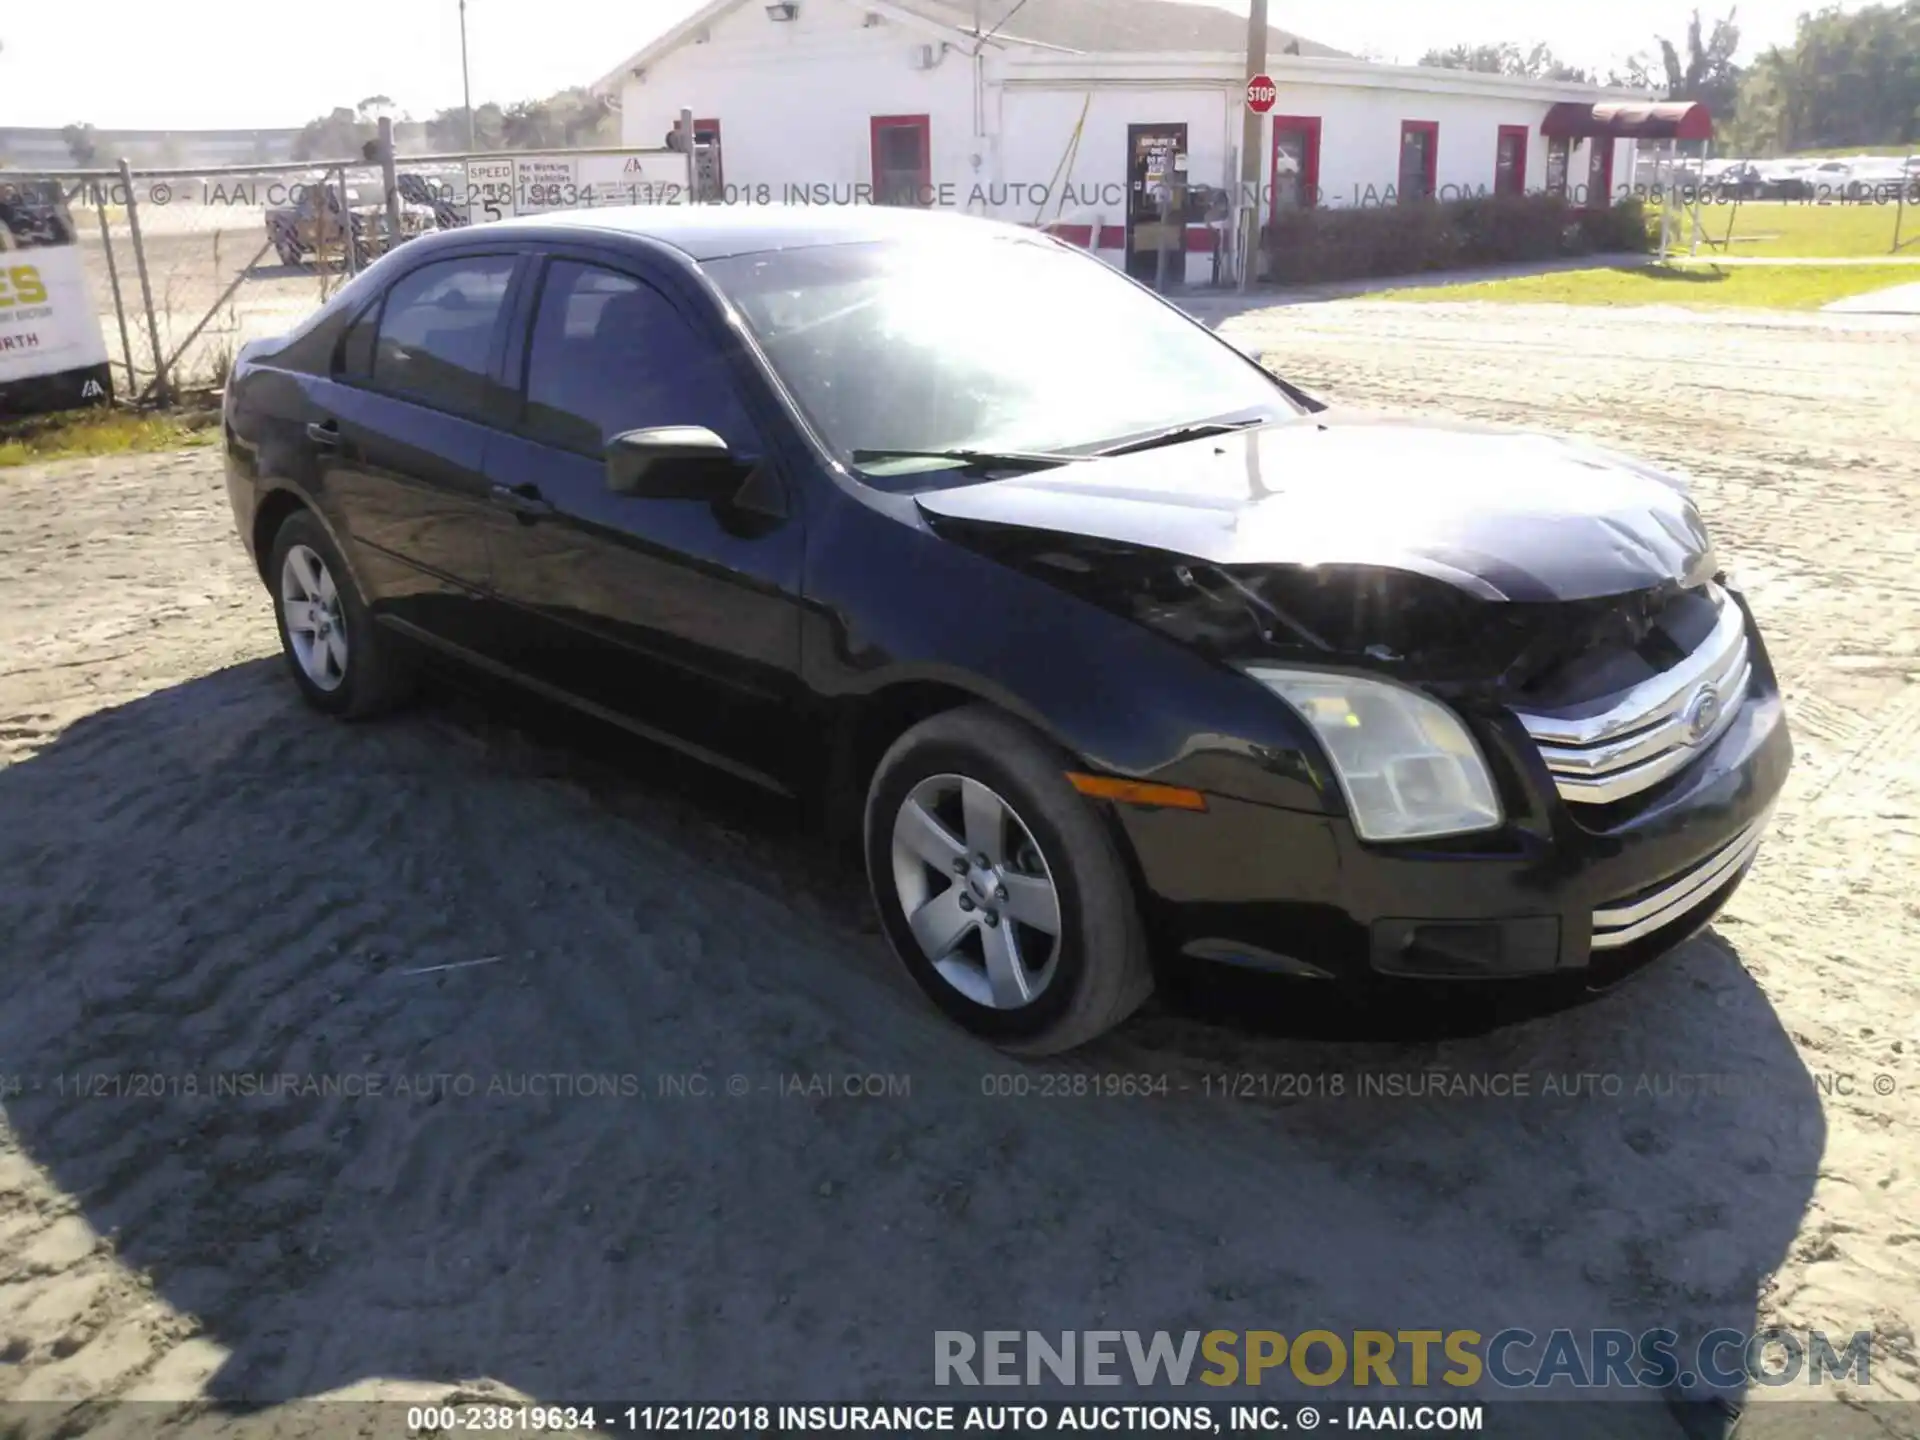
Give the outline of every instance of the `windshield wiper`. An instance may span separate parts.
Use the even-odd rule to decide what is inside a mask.
[[[981,469],[985,468],[1029,471],[1056,467],[1084,457],[1047,452],[987,451],[968,449],[927,450],[882,448],[878,449],[854,449],[850,456],[856,464],[890,460],[926,458],[953,461],[968,468]]]
[[[1269,423],[1265,420],[1256,418],[1230,421],[1207,421],[1182,424],[1140,438],[1091,452],[1095,457],[1107,457],[1126,454],[1228,433]]]

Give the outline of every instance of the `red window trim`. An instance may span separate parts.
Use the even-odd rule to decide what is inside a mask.
[[[693,124],[693,134],[696,141],[703,131],[711,131],[716,149],[714,172],[715,184],[721,187],[724,194],[724,146],[722,141],[721,122],[717,117],[709,119],[694,119]]]
[[[1419,120],[1402,120],[1400,132],[1400,142],[1403,150],[1406,136],[1411,132],[1426,133],[1429,142],[1426,148],[1425,184],[1426,198],[1437,198],[1437,166],[1439,122]],[[1396,185],[1398,182],[1398,173],[1396,169]],[[1406,197],[1400,196],[1402,203]]]
[[[1269,195],[1269,215],[1277,214],[1278,180],[1278,141],[1282,130],[1302,130],[1306,132],[1307,142],[1302,168],[1301,184],[1310,205],[1318,205],[1322,123],[1322,117],[1313,116],[1273,115],[1270,143]]]
[[[1517,189],[1515,193],[1525,193],[1527,182],[1528,146],[1530,130],[1527,125],[1499,125],[1498,130],[1494,164],[1495,186],[1497,193],[1499,182],[1499,143],[1510,136],[1518,142],[1515,172]]]
[[[873,116],[870,120],[870,176],[877,198],[882,170],[880,163],[880,138],[882,130],[888,128],[913,129],[918,131],[920,142],[920,163],[917,183],[922,196],[927,196],[931,190],[930,141],[930,116],[926,114]]]

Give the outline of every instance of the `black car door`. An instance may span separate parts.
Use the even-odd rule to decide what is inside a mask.
[[[316,447],[330,503],[352,542],[357,573],[377,613],[472,649],[486,632],[484,588],[491,559],[485,531],[502,518],[492,501],[483,465],[489,431],[482,418],[500,411],[500,388],[492,378],[504,340],[510,282],[520,257],[509,254],[460,255],[424,264],[402,275],[356,317],[345,338],[332,382],[321,393],[326,412],[307,427],[308,443]]]
[[[486,471],[500,505],[514,520],[493,530],[492,585],[503,611],[495,640],[514,669],[692,748],[790,789],[797,763],[793,706],[797,700],[803,523],[726,347],[732,336],[717,315],[669,298],[631,262],[562,254],[551,257],[531,286],[524,345],[508,364],[520,387],[518,423],[489,446]],[[603,455],[608,439],[633,429],[690,425],[711,428],[755,477],[752,504],[633,497],[610,490]]]

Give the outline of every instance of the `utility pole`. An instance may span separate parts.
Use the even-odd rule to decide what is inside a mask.
[[[1241,266],[1238,288],[1244,293],[1249,287],[1255,270],[1261,207],[1262,142],[1265,117],[1246,105],[1243,93],[1243,133],[1241,145],[1241,210],[1240,214]],[[1266,70],[1268,35],[1268,0],[1252,0],[1247,35],[1245,81],[1250,82]]]
[[[463,97],[467,126],[468,149],[470,153],[477,152],[476,123],[471,101],[466,28],[466,0],[459,0],[459,17],[462,61]]]

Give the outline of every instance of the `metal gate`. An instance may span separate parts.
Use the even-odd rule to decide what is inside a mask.
[[[359,270],[411,239],[432,231],[522,215],[599,206],[690,203],[719,199],[717,147],[695,143],[656,148],[395,156],[385,123],[362,157],[307,164],[145,169],[122,162],[112,169],[0,173],[0,188],[57,185],[73,216],[91,289],[124,396],[140,402],[220,389],[242,343],[288,329]],[[692,136],[691,111],[683,113],[683,133]]]

